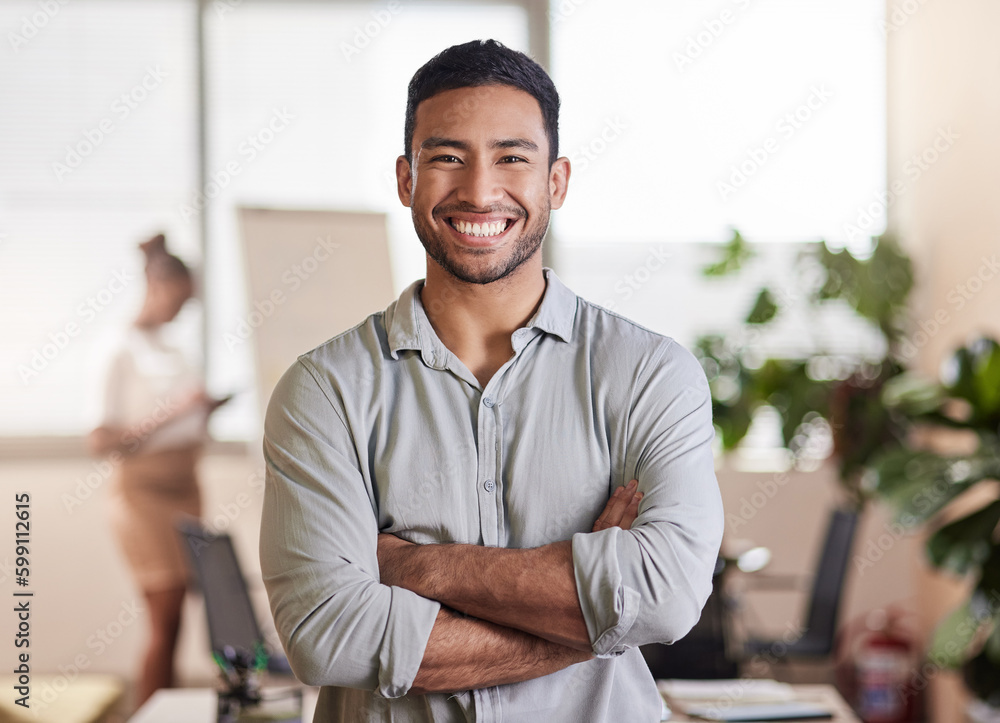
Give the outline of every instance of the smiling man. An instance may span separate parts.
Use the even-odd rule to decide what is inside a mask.
[[[261,563],[277,629],[298,678],[322,687],[316,721],[658,721],[660,700],[637,645],[678,640],[695,624],[708,594],[722,531],[722,509],[712,463],[711,401],[703,373],[694,358],[675,342],[578,298],[541,262],[541,247],[551,213],[566,199],[570,162],[558,156],[558,95],[548,75],[528,57],[491,40],[449,47],[417,71],[409,86],[403,155],[397,161],[398,191],[427,254],[426,279],[415,282],[387,309],[304,355],[282,378],[267,409],[264,449],[268,466],[261,539]]]

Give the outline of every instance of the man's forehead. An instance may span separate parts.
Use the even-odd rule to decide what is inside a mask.
[[[438,124],[461,126],[463,122],[484,116],[508,120],[516,118],[526,125],[536,125],[543,130],[544,124],[541,108],[536,98],[524,90],[510,85],[491,84],[491,85],[472,86],[443,90],[421,101],[416,109],[415,119],[418,126],[422,119],[427,120],[427,115],[434,115],[433,120]]]

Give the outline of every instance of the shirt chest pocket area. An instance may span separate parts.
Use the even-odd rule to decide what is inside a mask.
[[[426,424],[419,430],[411,429],[405,434],[400,434],[376,454],[372,464],[373,484],[376,495],[379,529],[420,544],[457,542],[473,543],[479,540],[478,513],[476,493],[477,464],[474,451],[453,440],[440,439],[441,429]]]

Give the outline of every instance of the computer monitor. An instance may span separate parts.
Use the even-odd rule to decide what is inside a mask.
[[[264,643],[250,600],[245,580],[241,572],[230,535],[210,532],[192,518],[178,523],[177,527],[184,541],[191,565],[204,597],[212,652],[229,662],[252,666]]]

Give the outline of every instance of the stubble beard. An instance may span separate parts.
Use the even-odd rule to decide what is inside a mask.
[[[533,256],[540,248],[547,230],[550,206],[539,215],[540,220],[530,226],[526,226],[521,235],[507,255],[483,266],[463,263],[462,259],[448,256],[446,244],[442,238],[414,208],[411,212],[416,233],[425,250],[432,260],[453,277],[466,283],[482,285],[493,283],[509,276]],[[498,255],[495,249],[479,249],[472,248],[464,250],[469,256],[484,257]],[[442,223],[448,223],[444,216],[437,213],[436,218],[440,218]],[[525,213],[521,218],[528,218]]]

